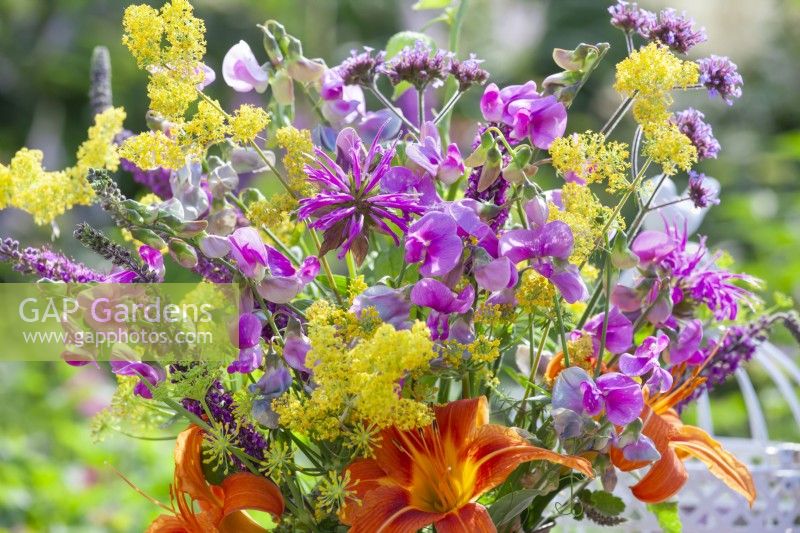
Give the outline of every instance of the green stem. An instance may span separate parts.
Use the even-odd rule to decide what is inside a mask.
[[[458,90],[447,102],[442,108],[440,112],[436,116],[433,121],[436,126],[451,110],[459,100],[464,93]]]
[[[554,299],[556,310],[557,325],[559,330],[559,335],[562,347],[565,368],[570,366],[570,362],[563,321],[562,310],[560,301],[561,297],[557,294]]]
[[[348,271],[348,274],[351,280],[354,280],[358,274],[358,269],[352,251],[348,250],[346,254],[346,263]]]
[[[602,363],[604,355],[604,351],[606,346],[608,325],[611,281],[612,273],[611,254],[606,250],[605,263],[605,288],[606,296],[604,304],[604,310],[601,337],[601,341],[596,363],[594,374],[596,378],[600,374],[602,367]]]
[[[415,136],[419,137],[419,129],[404,116],[400,110],[384,95],[380,91],[374,83],[367,87],[383,105],[400,119],[409,129]]]
[[[425,104],[424,87],[420,88],[417,88],[418,102],[418,122],[420,130],[423,126],[425,119],[425,110],[424,108]]]
[[[607,137],[616,127],[632,105],[636,95],[634,92],[634,95],[625,99],[609,118],[600,131],[600,133]]]

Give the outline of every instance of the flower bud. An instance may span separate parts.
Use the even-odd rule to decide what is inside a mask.
[[[611,261],[614,266],[619,269],[628,269],[633,268],[639,263],[637,256],[632,252],[630,250],[625,239],[620,236],[614,239],[613,247],[611,251]]]
[[[279,70],[270,78],[269,83],[272,89],[275,100],[279,105],[286,106],[291,106],[294,102],[294,88],[293,81],[285,70]]]
[[[207,228],[208,224],[207,220],[196,220],[192,221],[186,222],[179,227],[176,232],[179,237],[186,238],[191,238],[201,233]]]
[[[510,183],[518,185],[524,182],[525,176],[525,170],[532,157],[532,151],[528,145],[521,145],[514,153],[510,162],[502,171],[504,179]]]
[[[502,162],[502,154],[495,144],[488,150],[487,157],[482,169],[477,188],[478,192],[482,192],[489,188],[497,180],[500,175],[500,166]]]
[[[131,234],[133,238],[155,249],[160,250],[166,247],[165,241],[153,231],[145,228],[135,228],[130,230]]]
[[[168,246],[170,254],[176,262],[185,268],[192,268],[196,266],[198,261],[197,254],[193,247],[184,241],[173,237],[169,242]]]
[[[490,132],[486,131],[481,136],[481,141],[479,146],[464,160],[464,165],[471,167],[481,166],[486,160],[489,149],[494,146],[495,142],[493,137]]]
[[[262,30],[263,36],[263,46],[271,62],[275,67],[281,64],[283,60],[283,55],[277,40],[270,30],[266,26],[258,25],[258,27]]]

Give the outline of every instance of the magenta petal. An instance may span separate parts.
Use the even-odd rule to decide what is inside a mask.
[[[259,343],[262,329],[262,324],[259,318],[254,313],[245,313],[240,316],[238,326],[238,345],[239,349],[251,347]]]
[[[642,305],[640,297],[634,289],[623,285],[618,284],[613,288],[611,298],[612,303],[623,312],[634,312],[640,310]]]
[[[566,107],[553,96],[548,96],[543,98],[543,100],[548,100],[548,106],[533,115],[531,122],[529,135],[534,146],[543,149],[548,149],[554,140],[559,137],[563,136],[566,128],[567,118]]]
[[[582,383],[591,381],[590,377],[585,370],[579,367],[569,367],[560,372],[557,377],[552,390],[552,405],[553,409],[564,408],[569,409],[577,413],[583,412],[584,406],[584,393],[581,389]]]
[[[516,272],[516,268],[508,257],[501,257],[475,269],[474,275],[479,286],[484,289],[492,292],[507,288],[513,276],[512,271]]]
[[[652,358],[647,355],[636,355],[628,353],[625,353],[620,356],[619,363],[619,368],[622,373],[629,376],[639,376],[649,371],[652,366]]]
[[[257,286],[257,292],[268,301],[273,303],[284,304],[289,302],[303,289],[303,283],[296,276],[288,277],[279,277],[267,277]]]
[[[656,261],[673,251],[675,247],[673,240],[670,236],[663,232],[650,230],[644,230],[635,239],[631,245],[631,250],[642,262],[647,263]]]
[[[532,228],[536,228],[544,226],[547,222],[549,215],[549,208],[545,199],[540,196],[537,196],[526,203],[524,208],[529,224]]]
[[[416,283],[412,289],[410,296],[411,302],[418,306],[430,308],[441,313],[450,313],[456,299],[456,295],[445,285],[440,281],[429,278],[424,278]]]
[[[420,269],[420,273],[425,276],[443,276],[452,270],[458,263],[461,257],[463,246],[462,241],[455,232],[433,241],[428,248],[426,260]]]
[[[300,266],[300,269],[298,273],[301,281],[306,284],[316,278],[319,273],[321,265],[319,259],[315,256],[308,256]]]
[[[613,424],[623,426],[638,418],[644,405],[643,395],[639,384],[629,377],[618,373],[608,373],[597,378],[597,386],[604,396],[606,405],[606,416]]]
[[[570,264],[565,267],[555,269],[553,273],[549,276],[549,280],[553,283],[568,303],[573,303],[577,301],[583,300],[588,297],[588,290],[576,266]]]
[[[614,354],[623,352],[631,346],[633,335],[633,326],[630,320],[624,315],[620,311],[615,305],[609,309],[606,336],[606,350]],[[602,332],[604,313],[599,313],[586,322],[583,329],[593,336],[593,341],[597,343],[598,350]]]
[[[686,323],[681,329],[674,347],[670,348],[669,355],[669,361],[673,366],[687,361],[693,357],[699,349],[703,336],[703,329],[701,320],[696,319]]]
[[[591,416],[596,416],[603,410],[603,399],[602,394],[596,385],[590,379],[580,383],[580,390],[582,394],[582,405],[585,412]]]
[[[572,251],[574,241],[571,229],[566,223],[559,221],[553,221],[540,228],[539,251],[539,256],[549,256],[564,260],[568,259]]]
[[[492,82],[486,88],[480,100],[480,108],[485,120],[492,122],[497,122],[501,120],[503,115],[503,102],[500,98],[500,92],[498,86]]]

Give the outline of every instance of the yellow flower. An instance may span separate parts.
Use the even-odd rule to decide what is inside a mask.
[[[76,167],[80,175],[85,175],[89,168],[100,169],[107,169],[111,171],[116,171],[119,163],[119,158],[114,141],[115,137],[121,132],[126,114],[123,108],[109,108],[96,116],[94,125],[88,129],[87,140],[82,143],[78,149]]]
[[[254,140],[258,134],[269,124],[269,115],[261,108],[247,104],[243,104],[237,109],[230,122],[233,140],[238,143],[242,144],[246,144]]]
[[[617,64],[615,89],[622,94],[629,97],[636,95],[647,97],[665,97],[675,88],[683,88],[698,83],[699,70],[696,63],[689,61],[683,61],[670,52],[668,48],[657,43],[652,43],[647,46],[631,53],[629,57]]]
[[[627,144],[614,141],[606,141],[604,134],[588,131],[581,134],[574,134],[556,139],[550,147],[550,153],[554,168],[563,175],[572,174],[588,183],[592,183],[606,181],[608,191],[613,193],[626,188],[629,184],[626,176],[630,165],[628,161],[629,154]]]
[[[122,41],[129,50],[136,60],[139,67],[144,68],[161,62],[161,43],[164,30],[164,26],[157,10],[147,5],[133,5],[126,8],[123,18],[124,35]]]
[[[171,138],[159,131],[149,131],[127,139],[120,148],[120,156],[129,160],[143,170],[152,170],[160,167],[169,168],[181,168],[185,163],[185,158],[179,145]]]
[[[534,270],[528,270],[523,273],[519,289],[516,296],[521,310],[526,313],[530,314],[535,312],[539,309],[546,309],[553,305],[553,299],[556,294],[554,285],[546,278]]]
[[[693,164],[697,162],[697,150],[688,137],[679,131],[678,127],[673,123],[667,122],[659,125],[653,125],[645,129],[644,153],[655,162],[661,165],[663,172],[667,175],[674,175],[678,169],[685,171],[690,170]]]
[[[205,22],[193,16],[193,8],[188,0],[171,0],[161,8],[160,18],[163,24],[165,40],[168,44],[164,52],[163,59],[164,63],[174,65],[185,63],[192,67],[202,61],[206,51],[205,32]]]
[[[296,192],[302,195],[309,193],[309,188],[304,171],[304,167],[308,160],[307,154],[311,154],[313,150],[313,144],[311,138],[311,132],[308,130],[299,130],[291,126],[279,128],[275,135],[275,140],[278,146],[285,149],[286,153],[283,159],[283,163],[289,179],[289,186]]]
[[[225,136],[229,129],[226,123],[226,118],[219,105],[216,101],[210,102],[202,100],[198,104],[197,111],[191,120],[186,123],[183,130],[183,134],[188,137],[181,138],[181,144],[188,147],[195,146],[199,152],[210,146],[224,141]],[[195,155],[202,155],[199,153]]]

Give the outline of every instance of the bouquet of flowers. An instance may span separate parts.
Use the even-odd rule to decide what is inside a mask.
[[[236,341],[228,357],[190,358],[178,349],[147,359],[135,350],[117,350],[107,365],[87,350],[65,350],[67,363],[110,366],[119,383],[113,402],[94,422],[96,434],[135,426],[137,434],[178,430],[171,498],[147,531],[327,531],[382,532],[543,531],[564,515],[612,526],[621,522],[625,504],[613,491],[630,491],[658,513],[678,513],[668,503],[688,480],[683,461],[693,456],[751,505],[757,495],[748,469],[701,429],[681,423],[680,410],[747,361],[776,321],[798,330],[794,314],[764,309],[755,293],[759,280],[730,269],[730,261],[694,235],[705,212],[718,202],[719,183],[693,168],[721,150],[701,110],[672,110],[675,92],[700,90],[730,105],[741,95],[742,80],[731,60],[717,55],[693,61],[685,54],[706,37],[687,16],[670,9],[654,14],[622,0],[608,9],[628,54],[615,68],[619,107],[597,131],[567,132],[570,106],[610,48],[606,42],[553,50],[554,73],[541,81],[498,87],[475,55],[459,57],[457,47],[467,2],[418,2],[419,9],[444,9],[436,19],[450,25],[449,51],[423,33],[399,32],[380,50],[356,50],[336,67],[305,56],[301,41],[275,20],[262,24],[263,51],[241,41],[229,49],[221,66],[222,82],[249,102],[228,110],[205,91],[218,75],[204,63],[206,29],[187,0],[168,0],[160,9],[136,4],[125,10],[123,42],[148,77],[148,130],[137,134],[122,128],[126,112],[111,103],[109,53],[99,48],[93,58],[91,102],[96,116],[72,168],[46,172],[40,151],[21,149],[0,171],[0,206],[26,210],[37,224],[48,224],[76,204],[99,204],[123,237],[80,223],[74,237],[113,264],[111,272],[98,271],[49,248],[24,248],[10,237],[1,242],[0,256],[17,270],[47,281],[98,284],[159,284],[170,269],[191,271],[180,279],[202,280],[194,299],[219,299],[218,285],[237,288],[236,321],[218,325]],[[467,91],[482,91],[472,145],[452,143],[452,111]],[[125,198],[113,176],[120,169],[152,192],[138,198]],[[613,139],[618,126],[630,114],[637,127],[630,143]],[[619,471],[636,473],[635,485],[616,486]],[[246,514],[254,510],[271,514],[271,526]],[[267,176],[263,189],[249,186],[257,175]],[[547,178],[559,180],[559,189],[542,190]]]

